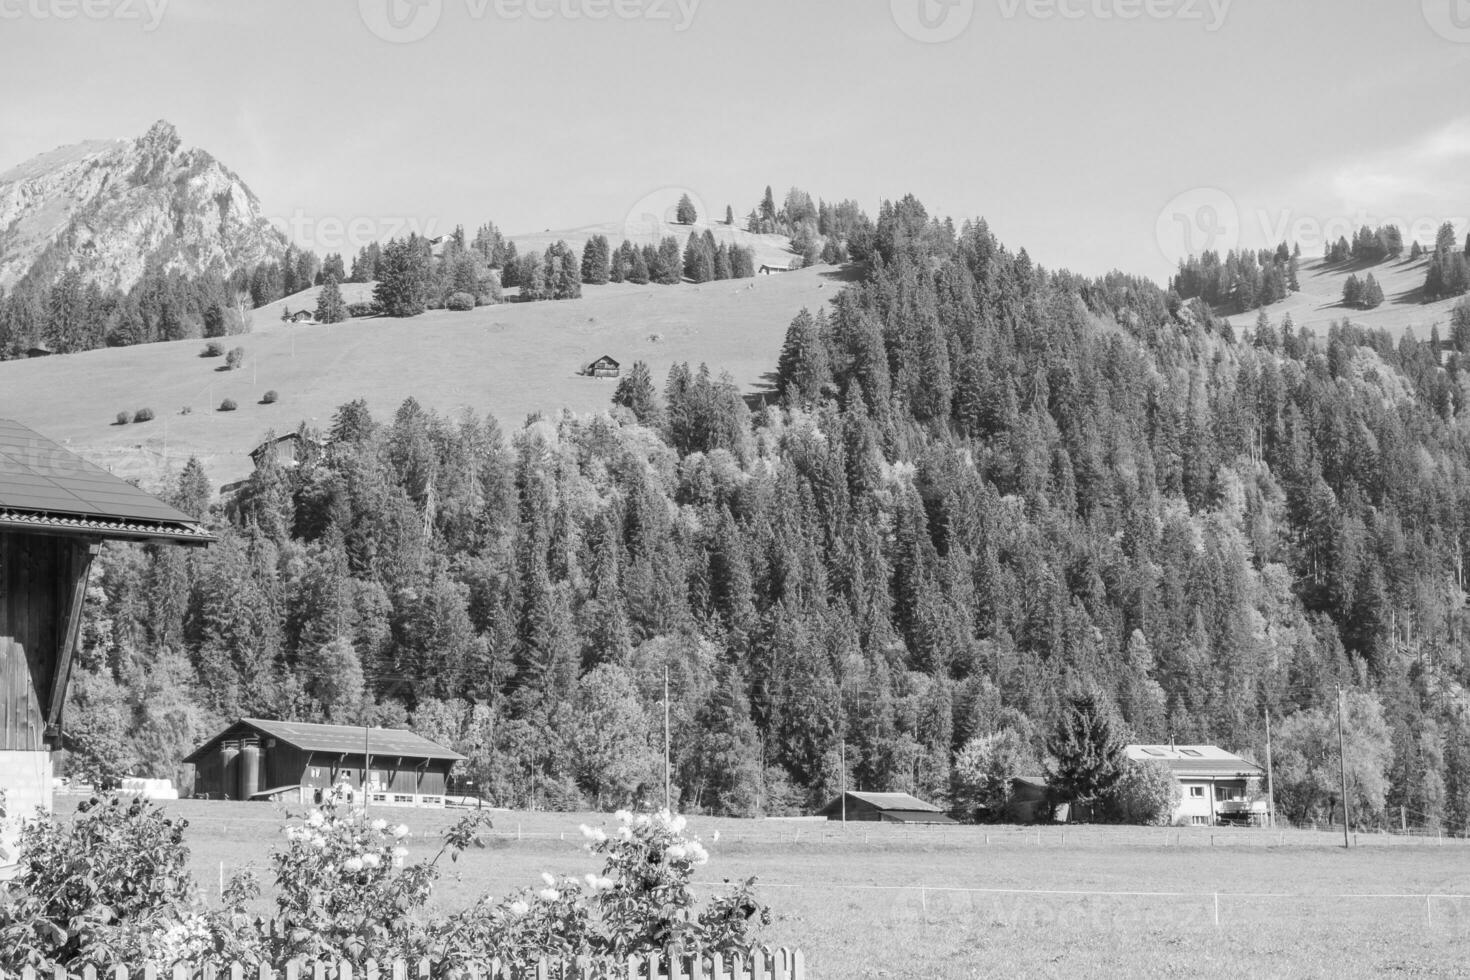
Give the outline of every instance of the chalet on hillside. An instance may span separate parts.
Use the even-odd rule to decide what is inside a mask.
[[[603,355],[586,366],[583,371],[584,376],[598,378],[617,378],[620,374],[620,363],[609,355]]]
[[[259,445],[251,451],[250,456],[256,468],[260,468],[272,455],[278,464],[292,468],[300,463],[315,444],[303,438],[299,432],[293,432],[275,438]]]
[[[11,815],[30,814],[37,807],[52,808],[52,752],[64,742],[63,708],[81,626],[83,604],[93,561],[107,540],[203,546],[216,540],[195,519],[110,474],[19,423],[0,418],[0,786],[5,789]],[[19,829],[17,820],[2,829],[7,851]]]
[[[849,791],[835,799],[820,810],[817,815],[835,821],[839,820],[912,824],[955,824],[954,820],[949,817],[938,807],[905,793],[877,793]]]
[[[55,352],[49,348],[43,345],[38,345],[26,349],[26,358],[30,359],[53,356]]]
[[[195,765],[194,796],[212,799],[318,803],[333,794],[358,803],[365,797],[372,805],[443,807],[450,768],[465,757],[407,730],[387,729],[243,718],[204,742],[182,761]]]

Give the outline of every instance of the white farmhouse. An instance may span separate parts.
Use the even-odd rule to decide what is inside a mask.
[[[1243,823],[1263,820],[1266,812],[1266,802],[1252,799],[1253,792],[1259,795],[1259,786],[1265,775],[1264,768],[1217,747],[1205,745],[1184,746],[1168,745],[1128,745],[1125,750],[1129,760],[1158,762],[1168,766],[1184,792],[1172,822],[1177,825],[1212,826],[1222,822]]]

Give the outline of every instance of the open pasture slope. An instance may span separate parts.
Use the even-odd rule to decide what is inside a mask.
[[[301,294],[255,312],[253,333],[224,341],[246,351],[241,369],[221,372],[224,358],[200,358],[204,340],[188,340],[0,363],[0,416],[22,421],[124,477],[154,484],[192,455],[201,457],[216,483],[242,478],[250,471],[249,451],[270,431],[292,432],[302,420],[325,429],[338,406],[361,396],[378,418],[388,418],[411,395],[426,407],[450,416],[468,407],[517,429],[529,412],[606,411],[617,382],[581,377],[578,370],[605,353],[627,366],[646,360],[660,386],[673,362],[706,363],[716,375],[727,370],[744,391],[758,390],[765,375],[773,371],[789,321],[804,307],[819,309],[839,291],[842,275],[831,266],[780,275],[676,286],[617,284],[585,287],[582,300],[496,305],[461,313],[434,311],[406,320],[375,318],[330,325],[282,325],[281,307],[312,308],[315,295]],[[113,425],[117,412],[152,407],[158,418],[146,424]],[[236,412],[216,411],[226,397],[238,403]],[[270,389],[279,392],[279,403],[259,404]]]
[[[1411,328],[1420,342],[1428,341],[1432,329],[1437,323],[1442,338],[1449,339],[1451,314],[1460,297],[1423,304],[1420,298],[1429,263],[1427,258],[1413,260],[1403,257],[1372,264],[1355,261],[1328,266],[1321,258],[1303,260],[1299,275],[1300,291],[1264,308],[1268,316],[1277,326],[1288,313],[1298,329],[1309,328],[1324,340],[1331,324],[1345,319],[1368,329],[1385,330],[1397,341]],[[1384,303],[1373,310],[1355,309],[1342,304],[1343,289],[1350,275],[1363,279],[1370,274],[1377,279],[1384,293]],[[1229,316],[1237,330],[1254,328],[1256,311]]]
[[[689,826],[711,848],[703,886],[754,875],[778,919],[766,940],[803,951],[811,978],[890,977],[1267,977],[1470,976],[1464,950],[1470,935],[1470,842],[1363,834],[1354,850],[1342,849],[1340,832],[1102,827],[900,827],[872,824],[692,817]],[[593,868],[578,826],[611,824],[607,815],[496,812],[488,846],[446,866],[434,900],[443,911],[463,907],[485,892],[500,895],[537,881],[541,871],[582,875]],[[268,850],[281,840],[282,814],[266,805],[181,801],[164,805],[188,817],[194,873],[213,900],[222,872],[251,865],[269,886]],[[457,812],[388,809],[381,814],[411,826],[410,861],[437,851],[439,833],[461,816]]]

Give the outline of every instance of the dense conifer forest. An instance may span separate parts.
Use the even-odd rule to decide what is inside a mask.
[[[501,805],[567,808],[662,800],[663,673],[670,675],[674,793],[683,809],[738,814],[801,812],[834,794],[845,757],[849,788],[910,791],[942,803],[972,804],[975,753],[1004,745],[1010,766],[1036,773],[1069,695],[1092,691],[1132,741],[1211,742],[1264,762],[1267,713],[1274,727],[1278,803],[1295,820],[1326,816],[1336,793],[1335,757],[1320,747],[1344,688],[1352,737],[1351,795],[1364,819],[1464,826],[1470,821],[1470,730],[1464,568],[1470,525],[1470,456],[1461,361],[1409,336],[1398,343],[1343,323],[1321,338],[1263,319],[1248,337],[1231,331],[1204,303],[1118,273],[1094,280],[1045,269],[999,243],[982,221],[954,227],[909,197],[845,223],[840,245],[863,273],[830,303],[791,322],[771,394],[750,399],[710,366],[677,365],[665,379],[635,364],[605,415],[507,420],[435,416],[417,406],[342,405],[328,431],[303,433],[308,452],[292,469],[271,460],[213,510],[203,469],[191,463],[171,492],[179,506],[212,520],[222,540],[206,552],[112,546],[92,579],[83,663],[68,716],[77,768],[174,776],[178,760],[217,724],[240,715],[410,726],[469,755],[460,785]],[[1296,261],[1276,253],[1253,289],[1285,290]]]

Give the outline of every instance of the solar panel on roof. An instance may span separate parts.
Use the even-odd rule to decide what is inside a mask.
[[[118,520],[158,522],[191,526],[197,523],[193,518],[98,467],[27,427],[11,420],[0,419],[0,509],[59,515],[78,515]]]

